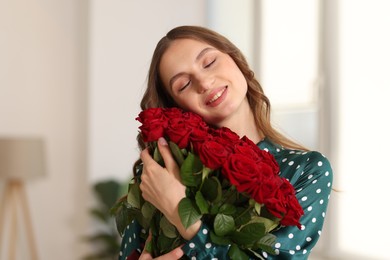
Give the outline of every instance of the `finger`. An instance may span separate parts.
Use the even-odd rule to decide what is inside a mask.
[[[149,253],[145,251],[144,250],[138,259],[139,260],[151,260],[153,259],[150,253]]]
[[[168,171],[168,172],[175,173],[178,171],[178,166],[172,155],[167,142],[163,137],[162,137],[158,139],[158,148],[163,159],[165,164],[165,166]]]
[[[141,151],[140,156],[141,159],[144,165],[154,161],[149,152],[149,148],[145,148],[145,149]]]
[[[167,260],[178,259],[184,255],[184,253],[180,246],[178,247],[168,253],[165,254],[159,257],[155,258],[157,260]]]
[[[151,254],[150,253],[146,251],[146,245],[143,249],[143,250],[139,258],[139,260],[148,260],[153,259]],[[149,233],[149,235],[145,242],[145,245],[150,242],[151,238],[151,233]]]

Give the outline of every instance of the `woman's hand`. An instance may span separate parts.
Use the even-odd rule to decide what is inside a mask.
[[[143,150],[140,156],[143,162],[143,171],[141,175],[141,179],[140,190],[141,188],[143,198],[151,203],[165,215],[169,219],[171,218],[175,211],[177,211],[178,205],[181,199],[185,197],[185,186],[181,183],[180,176],[180,170],[171,153],[168,144],[164,138],[160,138],[158,141],[158,148],[163,159],[164,160],[165,168],[161,167],[150,155],[148,149]]]
[[[153,259],[162,260],[167,260],[180,259],[180,257],[184,254],[181,248],[182,247],[177,247],[168,253],[160,256],[156,258],[153,258],[150,253],[149,253],[144,250],[141,255],[140,254],[139,260],[149,260]]]
[[[181,183],[180,170],[170,151],[168,144],[164,138],[160,138],[158,141],[158,147],[165,164],[165,168],[159,165],[150,155],[148,149],[144,149],[141,153],[140,157],[143,162],[143,170],[141,176],[141,181],[140,188],[144,199],[152,204],[163,213],[166,218],[176,227],[183,238],[189,240],[197,233],[201,225],[201,221],[197,222],[187,229],[184,228],[180,219],[178,208],[179,203],[186,195],[186,187]]]

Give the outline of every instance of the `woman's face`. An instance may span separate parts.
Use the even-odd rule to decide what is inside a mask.
[[[246,97],[247,89],[247,82],[241,71],[230,56],[221,52],[209,44],[191,39],[181,39],[173,41],[162,57],[159,68],[162,81],[168,92],[177,104],[182,108],[196,113],[203,117],[207,123],[220,127],[225,125],[236,117],[242,115],[240,112],[247,110],[249,105]]]

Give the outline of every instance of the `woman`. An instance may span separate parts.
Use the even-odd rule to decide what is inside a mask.
[[[281,176],[289,180],[296,190],[296,195],[305,213],[301,219],[302,229],[292,226],[283,227],[274,232],[278,239],[275,245],[275,255],[259,252],[266,259],[307,259],[312,249],[318,240],[322,229],[332,184],[332,170],[328,160],[318,152],[309,151],[285,137],[273,128],[270,121],[270,103],[259,83],[255,78],[240,50],[224,37],[208,29],[194,26],[182,26],[173,29],[157,43],[149,71],[148,85],[141,103],[141,109],[156,107],[179,107],[199,114],[210,125],[217,127],[228,127],[240,136],[246,136],[258,145],[258,147],[273,154],[280,166]],[[138,164],[143,163],[141,189],[143,198],[151,203],[162,212],[188,242],[180,247],[157,259],[178,259],[184,254],[193,259],[227,259],[228,246],[212,245],[207,227],[200,220],[187,229],[182,226],[178,213],[178,205],[180,200],[185,197],[185,186],[180,182],[179,169],[171,155],[164,139],[159,139],[158,145],[165,163],[165,169],[157,164],[151,157],[142,140],[138,137],[139,145],[142,150]],[[129,248],[139,245],[136,222],[126,228],[119,259],[125,259],[130,255]],[[144,249],[138,259],[153,259]]]

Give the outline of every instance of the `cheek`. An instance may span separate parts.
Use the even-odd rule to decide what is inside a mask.
[[[248,88],[248,85],[246,80],[244,76],[241,72],[242,71],[238,71],[236,74],[236,82],[237,82],[239,86],[241,86],[242,91],[246,92]]]
[[[232,77],[234,81],[237,86],[242,87],[242,90],[246,92],[247,90],[247,83],[245,78],[243,74],[239,68],[234,62],[235,61],[231,60],[227,63],[229,67],[230,68],[226,71],[229,71],[229,75]]]
[[[201,106],[200,104],[200,100],[199,100],[195,97],[189,98],[191,97],[186,97],[185,100],[178,100],[177,103],[182,109],[195,113],[202,117],[205,122],[209,124],[215,120],[215,118],[211,118],[213,117],[207,113]]]
[[[173,98],[177,105],[183,109],[186,110],[197,113],[199,112],[198,101],[193,95],[189,94],[185,94],[180,97],[175,97]]]

